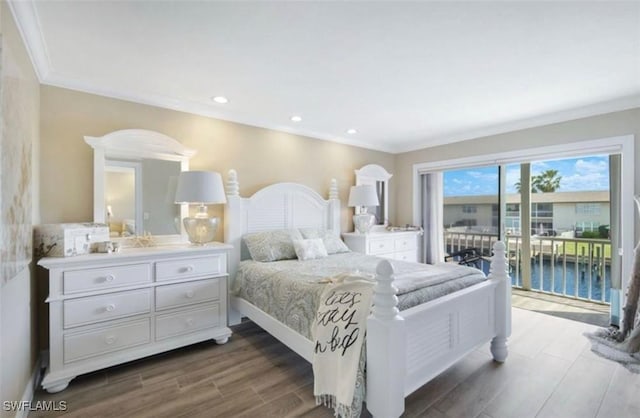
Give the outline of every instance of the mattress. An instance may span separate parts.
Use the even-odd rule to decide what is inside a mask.
[[[317,312],[318,302],[327,278],[346,273],[363,274],[361,273],[375,274],[375,269],[382,258],[353,252],[334,254],[324,258],[303,261],[297,260],[284,260],[272,262],[259,262],[247,260],[241,262],[232,289],[233,294],[244,299],[305,337],[311,339],[311,325]],[[431,265],[391,260],[396,276],[393,284],[398,288],[399,309],[404,310],[423,303],[476,284],[486,279],[485,275],[478,269],[451,263],[442,263]]]

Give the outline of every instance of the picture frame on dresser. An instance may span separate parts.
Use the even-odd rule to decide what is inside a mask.
[[[40,259],[37,264],[48,271],[49,292],[46,302],[49,313],[49,361],[41,386],[50,393],[63,391],[76,376],[198,342],[214,339],[217,344],[225,344],[232,333],[227,326],[227,305],[228,253],[233,248],[230,244],[211,243],[199,246],[184,244],[139,248],[127,248],[118,253],[104,254],[96,253],[73,257],[49,257]]]

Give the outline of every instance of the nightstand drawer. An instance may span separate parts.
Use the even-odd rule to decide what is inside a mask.
[[[393,239],[390,239],[373,239],[369,242],[369,246],[368,253],[373,255],[392,252],[394,251],[394,243]]]
[[[400,252],[396,252],[394,258],[397,260],[399,260],[411,262],[417,262],[417,254],[415,249],[413,250],[406,251]]]
[[[156,287],[156,310],[160,310],[208,301],[217,300],[220,295],[220,286],[219,279],[211,279],[207,280],[202,280],[185,283],[160,286]]]
[[[414,236],[409,236],[411,237],[396,238],[394,241],[394,247],[395,251],[405,251],[409,250],[416,249],[416,237]]]
[[[226,259],[225,255],[216,254],[211,256],[196,258],[184,259],[173,261],[165,261],[156,263],[156,281],[163,281],[191,277],[195,277],[205,275],[216,275],[226,273]]]
[[[216,327],[220,325],[221,319],[219,305],[216,303],[205,308],[197,309],[156,317],[156,339],[158,340],[178,335],[192,332],[208,328]]]
[[[64,335],[64,363],[68,363],[90,357],[143,344],[150,342],[150,319],[142,320],[69,336]]]
[[[66,328],[129,316],[138,314],[149,313],[151,309],[151,293],[150,289],[142,289],[133,291],[112,293],[104,295],[67,300],[63,302],[63,314],[64,328]]]
[[[63,277],[63,290],[64,294],[76,293],[86,291],[94,291],[132,285],[148,283],[152,281],[150,264],[132,264],[134,265],[116,266],[110,267],[65,271]]]

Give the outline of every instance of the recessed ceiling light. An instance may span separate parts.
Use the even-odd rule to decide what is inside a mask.
[[[228,103],[229,100],[226,97],[222,96],[216,96],[212,98],[213,101],[220,104],[224,104]]]
[[[292,122],[298,122],[302,121],[302,118],[300,116],[296,115],[295,115],[290,118]]]
[[[357,133],[358,131],[355,129],[351,128],[347,130],[346,133],[352,135]]]

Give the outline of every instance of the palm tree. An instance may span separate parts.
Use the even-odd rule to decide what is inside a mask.
[[[560,187],[560,182],[562,177],[559,174],[558,170],[553,169],[549,169],[541,173],[533,178],[532,185],[532,190],[538,191],[543,193],[547,193],[554,192]]]
[[[555,192],[560,186],[560,183],[562,176],[557,175],[559,174],[558,170],[550,169],[538,174],[531,177],[531,192],[534,193],[542,192],[543,193]],[[521,193],[521,185],[520,180],[514,184],[517,193]]]

